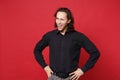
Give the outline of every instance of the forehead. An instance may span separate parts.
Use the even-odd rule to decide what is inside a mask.
[[[57,13],[56,17],[59,18],[67,18],[67,14],[64,12],[57,12]]]

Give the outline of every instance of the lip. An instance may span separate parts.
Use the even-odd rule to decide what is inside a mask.
[[[62,27],[64,25],[57,25],[58,27]]]

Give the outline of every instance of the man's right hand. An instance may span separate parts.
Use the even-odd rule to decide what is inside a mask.
[[[53,74],[53,72],[49,66],[46,66],[44,69],[47,74],[48,78],[49,77]]]

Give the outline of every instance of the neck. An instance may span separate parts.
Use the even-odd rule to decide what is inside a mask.
[[[66,28],[62,31],[59,32],[63,35],[65,35],[65,34],[67,30],[67,28]]]
[[[65,35],[65,32],[59,32],[63,35]]]

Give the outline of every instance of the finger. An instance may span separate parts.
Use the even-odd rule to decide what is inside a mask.
[[[54,72],[52,71],[51,71],[52,73]]]
[[[76,74],[73,72],[69,74],[70,76]]]
[[[77,77],[76,76],[75,74],[71,76],[70,79],[73,80]]]
[[[51,71],[47,74],[52,75],[54,73]]]
[[[76,75],[73,75],[69,77],[71,78],[69,79],[73,79],[75,76]]]
[[[77,80],[77,79],[76,75],[75,77],[70,80]]]
[[[48,74],[48,77],[52,76],[50,75],[52,74]]]
[[[75,79],[78,80],[80,78],[78,77]]]
[[[73,80],[78,80],[79,78],[80,77],[76,75],[76,78]]]
[[[52,71],[49,73],[53,74],[55,72]]]

